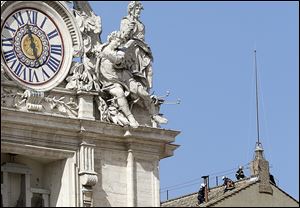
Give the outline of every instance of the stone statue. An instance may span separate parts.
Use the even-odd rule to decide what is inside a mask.
[[[143,8],[142,4],[138,1],[131,1],[128,6],[128,15],[124,17],[121,21],[120,29],[122,38],[124,39],[125,44],[123,45],[126,55],[126,64],[136,78],[136,80],[143,84],[148,92],[152,87],[152,78],[153,74],[152,69],[152,63],[153,59],[151,50],[149,46],[145,42],[145,27],[141,21],[139,20],[141,11]]]
[[[126,54],[119,48],[124,41],[126,41],[122,37],[120,32],[114,31],[108,37],[108,42],[100,46],[97,46],[96,48],[99,59],[100,60],[96,62],[100,64],[96,66],[96,72],[99,71],[99,78],[102,85],[102,91],[108,91],[114,98],[108,100],[111,102],[110,109],[111,115],[117,115],[119,114],[113,113],[111,109],[117,105],[120,110],[127,118],[129,122],[129,125],[135,128],[139,125],[132,114],[130,109],[128,100],[130,100],[132,105],[136,103],[142,103],[143,107],[147,109],[152,121],[159,124],[168,122],[167,120],[159,115],[156,107],[157,101],[156,96],[150,96],[146,89],[140,82],[136,80],[137,78],[132,71],[124,66],[124,64],[126,61]],[[118,123],[115,119],[111,119],[115,123],[121,124],[120,123],[126,124],[121,121],[125,120],[119,116],[117,116],[119,119]],[[116,100],[116,103],[112,102]],[[110,118],[116,118],[115,116]]]
[[[135,119],[130,111],[128,102],[126,98],[129,93],[129,88],[125,81],[129,81],[131,74],[126,70],[117,67],[123,63],[125,53],[117,49],[121,43],[121,37],[119,32],[113,31],[108,37],[108,43],[104,44],[103,45],[99,54],[99,58],[101,59],[99,67],[96,71],[100,71],[100,75],[101,82],[103,86],[102,90],[107,91],[114,97],[111,101],[115,100],[121,112],[125,115],[129,122],[129,125],[134,128],[137,128],[139,124]]]
[[[145,42],[145,28],[142,22],[139,20],[141,11],[143,7],[141,3],[137,1],[130,2],[128,6],[128,15],[121,20],[120,31],[114,31],[108,37],[106,43],[102,43],[98,35],[101,34],[101,18],[94,14],[89,4],[79,1],[74,1],[74,15],[81,32],[84,45],[82,49],[81,63],[74,62],[70,71],[70,75],[66,79],[67,83],[66,88],[72,90],[97,92],[99,97],[95,99],[98,106],[101,121],[114,123],[118,125],[125,126],[129,125],[134,128],[138,128],[139,124],[132,112],[142,115],[149,120],[140,121],[147,126],[151,122],[153,127],[157,127],[161,124],[168,121],[159,114],[159,107],[163,102],[156,96],[149,94],[152,84],[152,63],[153,59],[151,49]],[[134,104],[138,105],[133,108]]]

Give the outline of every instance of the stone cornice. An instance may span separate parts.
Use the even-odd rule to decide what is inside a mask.
[[[166,142],[173,142],[175,138],[180,132],[171,130],[161,129],[146,127],[140,127],[136,129],[132,128],[121,127],[116,125],[102,122],[98,121],[85,120],[55,115],[29,112],[24,112],[12,109],[5,108],[1,107],[1,125],[11,123],[19,125],[39,127],[43,128],[61,130],[74,132],[78,132],[82,131],[86,134],[93,134],[97,135],[110,136],[129,139],[142,139]],[[123,137],[127,130],[129,131],[131,135]],[[18,116],[16,120],[16,118],[16,112]]]
[[[1,141],[1,152],[6,152],[19,154],[26,155],[33,157],[50,159],[62,159],[70,157],[72,157],[75,153],[76,152],[62,149],[51,148],[38,146],[22,144],[13,143],[5,142]]]
[[[2,141],[11,142],[14,140],[18,141],[44,144],[50,147],[69,147],[66,149],[74,150],[79,143],[86,140],[92,143],[96,143],[105,141],[125,144],[126,143],[134,143],[137,148],[136,150],[141,149],[135,144],[148,144],[150,152],[151,146],[162,145],[160,156],[161,158],[173,155],[173,152],[179,145],[170,144],[175,141],[175,137],[181,132],[171,130],[151,128],[149,127],[140,127],[136,129],[132,128],[122,127],[112,124],[97,121],[72,118],[54,115],[34,112],[24,112],[8,108],[1,107],[1,129],[3,130],[1,134]],[[27,137],[31,139],[27,141],[21,141],[26,137],[26,133],[18,134],[14,132],[9,132],[5,129],[16,129],[25,132],[32,131],[36,133]],[[9,137],[12,141],[8,140]]]

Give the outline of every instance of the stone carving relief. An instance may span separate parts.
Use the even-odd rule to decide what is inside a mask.
[[[96,91],[100,91],[100,87],[99,82],[95,73],[95,56],[92,51],[92,46],[100,43],[100,35],[102,31],[101,21],[100,17],[95,15],[87,2],[81,1],[74,1],[74,10],[73,8],[74,17],[79,28],[83,39],[83,47],[80,51],[76,52],[76,55],[81,58],[81,62],[73,62],[70,72],[70,76],[66,80],[68,83],[66,87],[67,89],[89,91],[95,90]]]
[[[92,39],[89,33],[100,34],[101,30],[101,19],[100,17],[95,15],[91,10],[90,15],[87,15],[85,11],[78,11],[74,9],[74,13],[76,20],[77,23],[82,34],[83,42],[84,43],[83,54],[85,55],[90,52],[90,51],[92,47]]]
[[[67,83],[66,88],[67,89],[81,91],[79,90],[86,91],[90,91],[94,90],[96,91],[100,91],[100,86],[99,81],[98,81],[94,70],[95,66],[91,63],[90,59],[86,57],[85,62],[81,63],[77,62],[73,62],[70,71],[71,75],[66,78]]]
[[[75,102],[73,97],[71,96],[67,98],[63,96],[57,98],[53,95],[48,95],[46,98],[44,92],[39,92],[31,90],[25,90],[23,93],[20,89],[5,87],[1,88],[1,106],[4,107],[15,108],[24,111],[47,112],[49,113],[75,117],[76,117],[78,113],[78,104]]]
[[[49,104],[51,111],[57,110],[55,111],[58,112],[62,114],[71,114],[75,116],[77,116],[78,112],[78,105],[75,101],[74,103],[74,98],[70,97],[68,101],[64,101],[67,99],[65,97],[61,97],[58,99],[57,100],[55,96],[53,97],[45,97],[45,102]]]

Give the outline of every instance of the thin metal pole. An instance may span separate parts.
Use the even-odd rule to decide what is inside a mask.
[[[258,97],[259,99],[258,94],[258,80],[257,65],[256,53],[256,49],[254,50],[255,62],[255,72],[256,88],[256,112],[257,134],[257,145],[260,145],[260,136],[259,121],[259,104]]]

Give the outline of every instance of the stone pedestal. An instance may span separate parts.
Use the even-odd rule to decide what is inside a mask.
[[[78,97],[78,106],[79,104],[78,117],[80,119],[84,119],[95,120],[94,111],[94,104],[93,106],[94,96],[98,94],[96,93],[86,92],[82,91],[78,91],[77,93]]]

